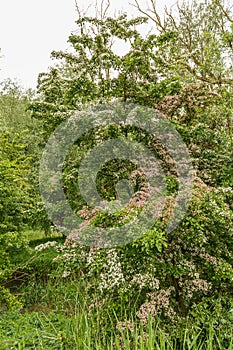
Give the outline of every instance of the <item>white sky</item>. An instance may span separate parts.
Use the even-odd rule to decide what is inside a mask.
[[[6,78],[15,78],[26,88],[35,88],[38,74],[47,70],[52,63],[50,56],[51,51],[56,50],[63,50],[69,47],[67,40],[72,30],[76,29],[75,19],[77,19],[75,7],[75,0],[0,0],[0,46],[2,58],[0,58],[0,81]],[[111,0],[111,6],[112,12],[123,10],[127,11],[131,17],[137,14],[136,10],[128,3],[128,0]],[[86,9],[88,5],[94,4],[96,1],[80,0],[76,0],[81,9]],[[173,0],[157,0],[160,12],[165,5],[171,6],[174,2]],[[92,5],[88,14],[94,15],[96,6]],[[129,1],[133,4],[133,0]],[[143,4],[143,0],[139,2]]]

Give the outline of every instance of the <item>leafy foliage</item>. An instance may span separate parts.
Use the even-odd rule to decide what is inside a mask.
[[[175,13],[166,11],[164,22],[159,15],[153,0],[151,11],[144,11],[137,0],[135,5],[146,17],[153,21],[154,31],[144,38],[138,27],[148,21],[144,16],[129,21],[125,13],[117,18],[104,17],[94,18],[80,15],[77,21],[77,31],[70,35],[69,42],[72,48],[70,52],[53,52],[52,56],[59,62],[47,72],[40,74],[38,81],[38,94],[30,106],[33,117],[40,121],[39,144],[43,146],[50,135],[61,122],[78,111],[93,107],[102,110],[106,103],[121,102],[135,103],[152,108],[172,123],[187,145],[197,174],[192,190],[192,199],[185,218],[173,232],[167,232],[166,227],[172,206],[175,201],[179,185],[174,165],[163,145],[139,128],[127,127],[118,124],[95,127],[77,140],[63,164],[63,178],[64,190],[74,211],[85,220],[78,232],[72,232],[64,244],[48,243],[37,246],[38,267],[29,267],[32,277],[24,290],[27,296],[38,286],[37,303],[46,285],[49,289],[50,283],[77,282],[87,287],[87,296],[95,298],[96,302],[88,311],[94,318],[110,316],[121,317],[121,326],[130,331],[129,309],[134,305],[135,317],[144,330],[151,321],[159,320],[163,333],[171,330],[180,342],[182,331],[188,327],[192,330],[192,323],[197,333],[203,326],[206,333],[210,324],[221,329],[225,344],[229,345],[232,316],[232,248],[232,108],[233,104],[232,95],[233,80],[232,73],[232,11],[219,0],[178,4]],[[123,210],[111,215],[96,208],[88,207],[77,188],[77,180],[80,164],[86,153],[97,145],[114,137],[128,138],[142,143],[157,154],[164,166],[168,200],[162,213],[147,234],[127,245],[111,249],[100,248],[97,239],[95,247],[90,248],[76,244],[77,235],[93,230],[94,225],[102,228],[109,226],[118,227],[138,214],[146,202],[146,184],[135,164],[116,159],[103,165],[97,176],[97,187],[103,199],[110,201],[117,196],[116,188],[119,180],[130,179],[134,190],[134,197]],[[1,147],[0,173],[1,177],[0,208],[2,219],[0,227],[2,266],[0,271],[3,281],[11,274],[10,250],[23,247],[23,239],[20,233],[30,211],[30,184],[38,184],[27,180],[30,168],[34,171],[23,142],[16,133],[3,132],[0,139]],[[35,192],[39,219],[45,225],[50,224]],[[115,40],[127,46],[126,54],[117,54],[113,44]],[[9,95],[3,95],[1,101],[9,103]],[[54,306],[53,289],[48,298]],[[127,313],[122,316],[122,308]]]
[[[0,249],[1,253],[0,272],[0,282],[2,282],[11,275],[13,267],[11,263],[11,250],[19,250],[27,243],[22,233],[23,227],[27,222],[32,203],[29,193],[30,187],[27,177],[29,173],[29,162],[24,152],[26,146],[22,140],[22,134],[13,134],[9,132],[3,132],[0,136],[0,175],[1,179],[0,188],[0,213],[1,217],[0,230],[0,240],[1,244]]]

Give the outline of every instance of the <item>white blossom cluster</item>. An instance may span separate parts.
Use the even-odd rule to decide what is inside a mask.
[[[54,262],[62,260],[65,263],[69,263],[75,261],[77,257],[77,255],[75,251],[70,251],[72,252],[67,253],[69,252],[63,254],[62,256],[58,256],[53,259]]]
[[[205,294],[211,289],[212,285],[212,283],[205,280],[198,278],[200,279],[189,280],[185,281],[182,286],[187,298],[192,298],[194,293],[197,292],[201,292]]]
[[[232,214],[230,212],[227,206],[224,207],[226,208],[222,208],[218,206],[220,205],[215,201],[216,200],[210,199],[210,203],[213,208],[214,212],[215,210],[216,215],[217,215],[228,218],[230,219]]]
[[[130,282],[129,286],[132,287],[130,286],[138,285],[141,290],[144,287],[149,287],[150,289],[154,289],[158,290],[159,288],[159,284],[160,284],[159,280],[155,278],[152,274],[147,273],[145,274],[136,274],[132,279]]]
[[[62,276],[60,277],[65,278],[69,276],[70,276],[71,272],[72,271],[65,271],[67,270],[63,271]]]
[[[123,276],[121,264],[119,258],[115,249],[112,249],[108,251],[107,256],[107,263],[105,266],[106,270],[105,272],[100,274],[101,281],[100,282],[99,287],[100,291],[113,289],[113,288],[117,286],[118,287],[124,283],[125,281],[124,274]]]
[[[58,243],[55,241],[49,241],[47,242],[39,245],[34,248],[36,251],[41,251],[50,247],[56,247]]]
[[[78,245],[74,243],[75,244],[73,244],[69,246],[62,245],[58,245],[57,244],[56,249],[59,254],[53,260],[53,262],[59,262],[63,265],[61,265],[64,269],[62,273],[62,278],[65,278],[71,275],[73,269],[76,268],[77,264],[80,260],[86,260],[86,254],[84,250],[78,250]]]

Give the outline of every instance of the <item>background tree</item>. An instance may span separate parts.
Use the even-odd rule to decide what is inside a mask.
[[[0,225],[0,251],[1,255],[0,264],[0,278],[1,300],[4,299],[14,306],[15,300],[9,296],[7,290],[3,288],[5,282],[11,275],[14,269],[14,265],[12,263],[12,252],[15,253],[27,245],[27,241],[23,232],[25,227],[28,223],[32,208],[33,201],[30,195],[31,186],[28,180],[28,177],[30,173],[30,161],[27,155],[25,155],[25,149],[28,145],[23,141],[24,133],[18,134],[7,131],[0,134],[0,213],[1,220]]]
[[[15,134],[17,139],[22,132],[22,138],[21,142],[24,142],[24,154],[30,166],[28,174],[28,182],[31,186],[30,187],[31,197],[34,201],[34,205],[31,209],[28,225],[41,228],[48,234],[51,233],[50,229],[51,223],[48,219],[43,207],[40,197],[39,188],[39,163],[42,149],[40,147],[43,142],[43,138],[40,129],[40,121],[31,117],[31,113],[28,108],[35,96],[35,91],[30,89],[26,90],[17,82],[10,79],[6,79],[0,83],[0,131],[2,135],[6,132],[10,133],[13,138]]]
[[[38,126],[39,122],[31,118],[31,115],[27,108],[33,96],[33,91],[26,91],[16,82],[9,79],[0,83],[0,218],[0,236],[1,248],[0,275],[1,301],[6,301],[13,307],[18,305],[15,299],[4,286],[6,282],[11,276],[15,268],[13,262],[14,258],[22,249],[27,247],[28,242],[25,234],[25,230],[31,227],[36,220],[37,208],[40,199],[38,185],[38,165],[40,153],[39,146],[41,138],[39,132]]]
[[[189,146],[200,176],[207,183],[211,185],[231,185],[232,162],[232,121],[233,57],[232,43],[233,33],[233,23],[232,8],[220,0],[216,0],[204,2],[194,1],[190,4],[186,2],[177,5],[171,10],[166,9],[164,20],[158,13],[155,2],[151,0],[149,9],[145,10],[141,7],[139,1],[134,2],[139,11],[148,17],[153,25],[160,42],[158,56],[161,63],[161,75],[175,75],[179,77],[182,87],[178,93],[172,96],[167,95],[157,106],[160,111],[168,115],[174,122],[179,121],[179,129]]]

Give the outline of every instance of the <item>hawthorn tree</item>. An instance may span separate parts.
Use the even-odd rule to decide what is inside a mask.
[[[151,305],[155,315],[162,315],[165,321],[178,322],[188,315],[195,315],[195,307],[199,304],[200,320],[206,320],[206,314],[211,315],[211,307],[216,311],[220,307],[231,308],[230,288],[232,288],[232,248],[231,244],[232,226],[232,192],[231,183],[232,127],[232,23],[230,10],[224,7],[222,2],[215,0],[204,3],[194,2],[188,7],[184,4],[177,7],[178,17],[167,11],[164,22],[160,19],[155,4],[152,0],[152,11],[142,10],[138,1],[136,4],[139,10],[155,24],[155,33],[144,38],[136,27],[147,20],[140,17],[129,21],[126,15],[122,15],[118,18],[110,18],[106,16],[99,18],[81,17],[77,20],[78,30],[68,38],[72,48],[71,52],[53,52],[52,56],[59,61],[49,72],[40,74],[38,81],[38,97],[31,106],[33,116],[42,121],[42,127],[45,142],[58,125],[76,111],[85,110],[88,106],[96,105],[100,108],[104,103],[114,101],[134,103],[153,108],[163,114],[178,130],[189,147],[198,176],[195,181],[192,200],[186,217],[178,228],[171,233],[166,232],[166,211],[148,234],[125,247],[108,252],[96,249],[91,251],[93,262],[93,276],[96,276],[96,265],[100,278],[100,292],[105,295],[111,291],[115,297],[122,293],[127,300],[140,290],[140,308],[138,316],[144,322],[143,315],[149,315]],[[150,146],[154,146],[155,142],[146,135],[142,137],[139,130],[131,130],[115,125],[107,128],[99,127],[84,135],[74,146],[66,160],[64,168],[64,188],[74,209],[86,218],[86,224],[106,225],[106,216],[85,207],[79,193],[75,192],[75,182],[77,178],[80,161],[86,152],[97,144],[114,136],[125,136],[129,130],[133,138]],[[114,193],[115,180],[111,174],[117,173],[120,163],[108,165],[103,169],[100,188],[106,178],[111,178],[113,183],[106,187],[102,195],[111,198]],[[170,196],[171,201],[175,199],[177,184],[172,167],[167,167],[167,173],[171,186]],[[111,284],[111,277],[113,261],[118,261],[121,267],[119,283]],[[120,55],[115,52],[113,44],[115,39],[130,46],[126,54]],[[218,322],[224,327],[224,320],[217,314]],[[165,305],[159,304],[159,300],[166,300]],[[147,291],[155,293],[147,298]],[[135,170],[131,167],[125,175]],[[170,160],[164,157],[164,164]],[[202,308],[207,309],[205,316]],[[116,216],[116,225],[120,217]],[[218,300],[214,304],[211,300]]]

